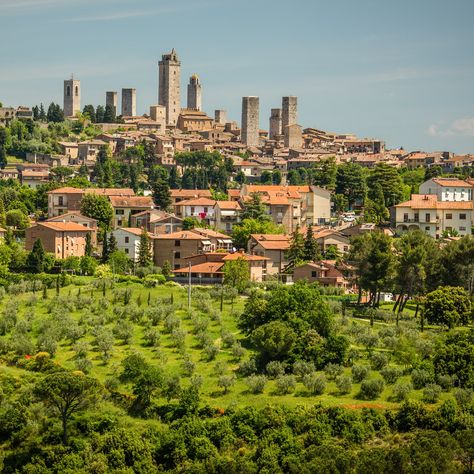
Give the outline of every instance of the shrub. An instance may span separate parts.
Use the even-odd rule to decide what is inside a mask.
[[[240,343],[238,341],[234,343],[231,348],[231,353],[234,358],[234,359],[239,360],[245,355],[245,350]]]
[[[474,396],[472,389],[468,389],[456,388],[453,394],[457,404],[462,408],[468,406],[472,403],[473,399],[473,394]]]
[[[340,393],[345,394],[349,394],[352,390],[352,379],[350,376],[344,375],[340,374],[342,375],[337,376],[335,380],[336,381],[336,385]]]
[[[357,383],[359,383],[366,379],[368,375],[370,370],[368,366],[364,365],[355,364],[352,368],[352,376],[353,380]]]
[[[160,343],[160,335],[159,330],[153,327],[151,327],[145,330],[143,338],[145,342],[145,345],[151,347],[158,347]]]
[[[274,379],[284,374],[285,372],[285,364],[279,361],[270,361],[266,366],[266,372],[269,377],[269,378]]]
[[[222,329],[221,334],[221,338],[223,346],[223,347],[228,348],[232,347],[236,342],[236,338],[235,335],[228,331],[224,329]]]
[[[427,403],[435,403],[438,401],[441,394],[442,389],[439,385],[431,383],[429,383],[424,387],[423,392],[423,400]]]
[[[186,376],[190,376],[193,375],[194,371],[195,371],[196,365],[189,356],[188,356],[184,358],[182,366],[183,371]]]
[[[77,358],[86,358],[91,348],[90,344],[86,341],[79,341],[75,343],[73,347],[73,351],[75,352]]]
[[[387,384],[394,384],[397,380],[402,374],[402,370],[396,367],[384,367],[380,372],[384,380]]]
[[[122,321],[117,322],[113,329],[113,333],[116,338],[120,340],[125,344],[129,345],[132,341],[134,330],[133,324],[128,321]]]
[[[75,365],[76,369],[81,371],[85,374],[89,373],[92,368],[93,364],[92,363],[89,359],[85,358],[79,358],[75,360]]]
[[[378,398],[381,394],[383,390],[385,385],[383,379],[369,379],[363,381],[361,385],[360,397],[364,399],[371,400]]]
[[[372,369],[376,370],[380,370],[384,368],[387,365],[388,361],[387,355],[383,353],[379,352],[374,352],[370,357],[370,361]]]
[[[171,336],[173,343],[178,349],[183,349],[185,346],[186,331],[182,329],[178,328],[176,328],[172,331]]]
[[[203,351],[208,361],[214,360],[219,352],[219,347],[214,344],[215,343],[211,343],[206,345],[203,349]]]
[[[413,389],[413,385],[409,382],[403,381],[399,381],[393,386],[392,391],[392,395],[394,399],[400,402],[406,400]]]
[[[411,375],[412,382],[415,389],[420,389],[424,387],[429,383],[432,381],[432,377],[430,373],[426,370],[422,369],[413,369]]]
[[[226,394],[231,386],[234,385],[235,381],[235,377],[232,375],[221,375],[218,380],[217,385],[220,387],[224,389],[224,394]]]
[[[329,379],[334,380],[339,376],[343,374],[343,368],[341,365],[332,363],[328,363],[324,368],[325,373]]]
[[[286,394],[291,393],[295,390],[296,384],[296,379],[294,375],[279,375],[276,379],[275,383],[277,392],[280,394]]]
[[[256,373],[257,369],[255,359],[250,359],[242,362],[239,366],[239,373],[240,373],[244,376],[249,376]]]
[[[251,375],[246,379],[246,383],[249,388],[250,392],[253,394],[259,394],[263,393],[267,379],[265,376],[261,375]]]
[[[297,360],[293,365],[293,373],[297,376],[302,377],[313,372],[314,372],[315,368],[314,364],[311,362],[309,362],[301,360]]]
[[[445,374],[447,375],[438,375],[437,380],[438,385],[445,391],[448,392],[452,389],[454,382],[453,377],[449,375]]]
[[[173,314],[169,314],[165,317],[164,324],[164,331],[167,333],[171,333],[174,329],[179,328],[180,324],[180,319]]]
[[[324,374],[319,374],[314,372],[309,374],[304,375],[302,382],[309,392],[313,395],[321,395],[325,390],[327,382]]]

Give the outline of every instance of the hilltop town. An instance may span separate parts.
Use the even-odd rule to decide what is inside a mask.
[[[181,105],[181,62],[175,49],[161,57],[158,67],[158,100],[144,115],[137,114],[137,89],[125,88],[120,92],[105,91],[105,104],[83,104],[80,78],[64,79],[63,104],[10,107],[0,105],[0,471],[10,473],[105,472],[313,473],[472,472],[474,428],[474,237],[474,155],[386,148],[383,140],[305,127],[298,122],[298,97],[283,95],[280,106],[267,111],[268,129],[263,131],[259,97],[243,97],[240,123],[230,120],[224,107],[207,115],[200,76],[189,77],[186,108]]]

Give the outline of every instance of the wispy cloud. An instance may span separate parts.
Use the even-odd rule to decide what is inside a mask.
[[[446,128],[439,124],[432,124],[428,127],[427,132],[429,136],[436,137],[456,137],[454,136],[474,137],[474,117],[467,117],[465,118],[460,118],[455,120],[450,124]]]
[[[135,8],[134,10],[120,11],[121,10],[104,13],[99,13],[92,15],[79,16],[67,19],[66,21],[73,22],[85,22],[116,21],[134,18],[153,16],[171,13],[179,13],[187,11],[191,11],[200,8],[214,6],[219,4],[217,0],[212,1],[186,2],[179,4],[169,4],[156,8]]]

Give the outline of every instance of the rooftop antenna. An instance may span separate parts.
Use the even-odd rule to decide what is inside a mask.
[[[74,75],[75,74],[71,73],[71,80],[74,80]]]

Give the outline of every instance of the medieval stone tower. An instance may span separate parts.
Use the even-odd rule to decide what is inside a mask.
[[[137,116],[136,107],[136,89],[132,88],[123,88],[122,91],[122,109],[121,116]]]
[[[286,140],[288,139],[287,134],[288,136],[288,131],[287,127],[297,124],[297,97],[293,96],[282,97],[282,132]]]
[[[173,47],[171,53],[162,55],[162,59],[159,63],[159,83],[158,104],[166,107],[166,123],[169,125],[176,125],[178,117],[180,113],[180,68],[181,64],[179,60],[176,52]]]
[[[275,109],[271,109],[271,115],[269,121],[269,140],[276,140],[282,133],[282,109],[277,108]]]
[[[242,98],[242,109],[241,132],[241,142],[249,146],[259,146],[259,97],[253,96]]]
[[[113,108],[115,116],[116,114],[117,116],[118,108],[118,103],[117,92],[113,91],[107,91],[106,94],[106,106],[109,106]]]
[[[202,110],[202,88],[199,77],[195,73],[190,77],[190,81],[187,87],[187,109],[199,110],[198,111]]]
[[[64,102],[64,117],[74,117],[76,113],[81,111],[81,93],[80,80],[74,79],[72,76],[71,79],[64,81],[64,96],[63,94]]]

